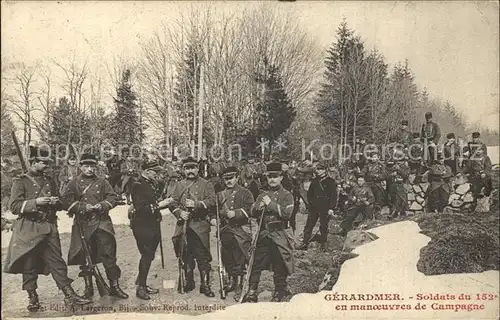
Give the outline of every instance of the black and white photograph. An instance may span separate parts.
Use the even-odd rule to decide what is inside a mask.
[[[3,319],[398,319],[500,319],[500,271],[499,1],[285,1],[1,1],[1,212],[2,282],[1,315]]]

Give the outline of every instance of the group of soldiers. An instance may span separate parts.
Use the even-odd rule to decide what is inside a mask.
[[[300,164],[276,159],[267,162],[255,158],[243,159],[239,164],[188,157],[183,159],[172,158],[162,162],[152,158],[132,166],[130,155],[121,165],[122,183],[117,182],[93,154],[82,154],[78,164],[71,158],[59,176],[61,187],[45,173],[52,161],[43,150],[31,147],[28,171],[14,180],[10,201],[11,211],[19,216],[14,226],[5,264],[4,272],[23,274],[23,289],[28,292],[29,301],[28,310],[37,311],[40,305],[36,290],[38,274],[52,275],[59,289],[63,290],[65,303],[72,306],[91,303],[94,292],[93,274],[82,246],[82,237],[88,243],[92,264],[102,263],[109,283],[110,295],[122,299],[129,298],[119,285],[121,271],[117,263],[117,247],[109,211],[120,203],[120,190],[131,205],[129,209],[130,224],[140,255],[136,285],[136,297],[147,301],[160,291],[148,285],[148,274],[161,239],[161,210],[167,208],[177,220],[172,240],[175,254],[181,259],[185,280],[182,292],[195,290],[194,270],[197,265],[200,276],[199,292],[208,297],[216,296],[211,287],[211,264],[210,235],[212,225],[221,229],[217,235],[221,245],[222,262],[229,277],[222,290],[235,293],[234,300],[246,302],[257,302],[260,277],[263,270],[272,270],[275,289],[271,301],[284,302],[291,296],[286,280],[294,271],[294,238],[297,212],[308,213],[302,243],[295,249],[306,250],[315,237],[313,230],[319,219],[319,240],[322,250],[327,250],[328,223],[333,216],[341,216],[341,235],[345,235],[358,224],[379,215],[383,207],[389,207],[388,219],[405,214],[408,209],[408,196],[405,186],[411,173],[429,182],[427,208],[428,212],[442,212],[448,201],[451,186],[449,179],[455,174],[466,174],[471,184],[475,201],[481,196],[488,196],[491,191],[491,162],[486,153],[486,146],[479,141],[479,133],[475,132],[468,146],[466,160],[448,155],[459,155],[453,134],[448,134],[446,143],[439,149],[440,131],[431,114],[427,114],[421,133],[410,133],[407,121],[402,121],[400,129],[394,139],[401,147],[392,149],[387,159],[377,151],[356,153],[340,166],[332,162],[307,159]],[[62,258],[56,213],[65,209],[74,220],[67,262]],[[67,265],[79,265],[85,286],[83,295],[76,294],[67,275]],[[367,144],[361,139],[357,141],[362,146]],[[243,284],[249,289],[243,293]]]

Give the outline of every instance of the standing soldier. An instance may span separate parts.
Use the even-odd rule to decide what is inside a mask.
[[[408,201],[408,197],[406,189],[404,185],[408,178],[409,177],[410,169],[405,160],[403,154],[398,154],[395,158],[388,161],[388,174],[391,180],[390,186],[388,190],[389,199],[390,217],[395,218],[399,216],[397,215],[405,216],[407,211],[409,210]]]
[[[408,120],[402,120],[401,122],[401,126],[394,136],[394,137],[391,142],[394,142],[400,144],[404,147],[406,148],[407,147],[411,144],[413,139],[411,131],[408,128]]]
[[[67,265],[62,257],[60,239],[57,224],[56,211],[62,209],[55,180],[45,175],[46,170],[52,160],[46,152],[30,146],[29,171],[14,179],[9,204],[12,213],[19,216],[13,226],[13,234],[10,241],[4,266],[4,272],[14,274],[22,273],[23,282],[22,289],[27,291],[29,299],[27,309],[31,312],[37,312],[41,307],[38,295],[36,291],[38,275],[42,274],[46,275],[51,274],[59,289],[63,291],[65,304],[69,306],[89,304],[91,301],[78,296],[74,291],[71,285],[72,281],[67,274]]]
[[[422,169],[423,161],[423,145],[420,138],[420,133],[414,131],[413,136],[413,142],[408,148],[408,156],[409,160],[408,162],[410,169],[410,173],[416,175],[415,179],[415,183],[419,183],[421,180],[421,176],[423,173]]]
[[[168,201],[164,201],[158,204],[157,202],[160,195],[157,180],[159,173],[163,168],[156,161],[144,162],[142,167],[143,171],[140,177],[132,183],[131,190],[131,194],[133,205],[133,209],[131,219],[131,226],[141,257],[139,262],[138,275],[136,281],[137,288],[136,295],[139,299],[146,300],[150,300],[150,294],[156,294],[160,291],[147,285],[147,279],[151,264],[155,256],[158,245],[161,240],[161,232],[160,228],[161,216],[160,209],[167,206]]]
[[[374,205],[374,213],[377,214],[386,203],[386,192],[382,185],[382,181],[386,180],[386,172],[385,167],[383,163],[379,161],[379,155],[377,151],[374,151],[371,156],[368,165],[364,169],[363,173],[366,181],[369,187],[370,187],[375,198]]]
[[[340,235],[345,237],[350,230],[352,230],[354,222],[360,213],[362,216],[364,221],[373,217],[374,206],[375,198],[371,188],[366,184],[363,175],[360,174],[357,179],[357,184],[352,187],[347,197],[347,211],[344,219],[341,223],[340,227],[343,229]]]
[[[476,156],[468,161],[467,165],[465,168],[464,173],[466,173],[471,184],[471,189],[473,197],[473,206],[472,210],[475,210],[477,203],[477,199],[483,196],[489,196],[492,190],[492,185],[491,174],[492,166],[490,158],[484,154],[484,149],[478,148],[475,152]]]
[[[458,168],[458,160],[460,156],[460,149],[455,139],[455,134],[453,133],[448,133],[447,136],[447,141],[444,145],[443,149],[444,155],[444,164],[450,167],[452,171],[453,174],[457,174]]]
[[[60,186],[59,190],[61,194],[68,183],[70,181],[74,179],[79,173],[79,169],[77,164],[76,163],[76,157],[74,154],[70,154],[67,160],[67,164],[63,167],[59,173],[58,177],[59,183],[60,181]]]
[[[183,230],[183,224],[187,222],[187,251],[185,264],[186,268],[186,285],[184,289],[186,293],[195,289],[194,277],[195,259],[201,276],[200,293],[204,294],[209,297],[216,296],[210,287],[210,274],[211,268],[210,263],[212,260],[209,237],[210,233],[210,222],[208,222],[209,214],[212,218],[212,225],[216,225],[213,216],[213,209],[216,204],[215,193],[213,185],[209,182],[199,176],[199,170],[197,161],[192,157],[188,157],[183,162],[183,166],[185,178],[177,183],[172,195],[173,201],[169,204],[169,208],[172,213],[178,220],[172,239],[177,257],[182,256],[181,247],[181,241]]]
[[[136,163],[134,163],[132,156],[129,154],[126,159],[120,166],[121,180],[122,178],[121,190],[122,194],[124,194],[128,205],[132,204],[131,203],[130,194],[130,188],[133,182],[133,178],[137,176],[138,172]]]
[[[450,185],[448,180],[452,177],[452,173],[451,168],[443,163],[443,156],[441,152],[437,152],[437,158],[431,166],[428,172],[428,180],[430,184],[428,191],[428,195],[427,199],[428,203],[428,208],[429,212],[442,213],[447,205],[450,193]]]
[[[226,185],[226,189],[218,193],[217,198],[220,209],[221,224],[220,228],[222,251],[222,260],[229,275],[230,286],[224,291],[229,292],[235,291],[234,301],[239,301],[242,289],[243,276],[246,264],[249,258],[249,251],[251,244],[251,235],[241,227],[245,226],[249,228],[249,216],[254,199],[250,191],[247,189],[238,185],[238,169],[233,166],[223,168],[223,177]]]
[[[120,287],[118,281],[121,275],[121,271],[117,264],[115,234],[112,221],[108,212],[114,207],[117,200],[117,196],[108,181],[95,175],[97,163],[97,158],[90,154],[83,154],[80,163],[82,173],[75,179],[70,182],[62,196],[64,207],[68,212],[69,216],[79,215],[85,238],[92,250],[91,257],[93,264],[103,263],[110,285],[110,295],[124,299],[129,297]],[[94,293],[92,274],[86,263],[76,219],[74,219],[68,256],[68,265],[80,265],[80,272],[79,276],[84,278],[85,284],[84,296],[89,299]]]
[[[429,166],[433,163],[436,158],[437,152],[437,145],[441,136],[441,133],[439,125],[436,122],[432,121],[432,113],[428,111],[425,115],[426,123],[422,125],[421,136],[421,140],[424,144],[424,158]]]
[[[307,221],[304,230],[304,237],[302,245],[297,250],[307,250],[314,226],[315,226],[319,217],[320,223],[320,235],[321,250],[325,251],[327,247],[328,225],[329,217],[333,216],[337,203],[337,186],[335,181],[326,174],[326,165],[321,162],[316,165],[316,176],[312,181],[309,189],[307,195],[309,206],[309,211]]]
[[[272,301],[277,302],[285,301],[291,294],[288,288],[286,278],[294,272],[294,266],[293,245],[290,237],[287,233],[287,225],[292,213],[294,205],[294,201],[292,193],[284,189],[281,183],[283,177],[282,167],[280,163],[269,163],[266,167],[266,175],[268,182],[268,190],[263,191],[258,197],[252,208],[252,216],[259,219],[264,215],[262,224],[258,237],[257,243],[254,254],[254,261],[249,280],[249,291],[243,302],[258,302],[258,297],[257,292],[262,270],[273,270],[274,274],[273,277],[275,289],[272,297]]]
[[[103,178],[109,181],[109,179],[110,177],[108,168],[104,162],[104,161],[99,160],[98,162],[97,171],[96,175],[101,178]]]

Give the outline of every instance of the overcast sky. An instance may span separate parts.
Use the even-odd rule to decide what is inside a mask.
[[[386,1],[346,2],[324,1],[299,1],[292,3],[278,3],[269,1],[267,5],[293,11],[299,16],[299,22],[315,37],[322,48],[326,49],[334,41],[335,30],[343,18],[365,41],[369,48],[376,46],[391,64],[408,59],[420,87],[427,87],[431,95],[447,99],[465,113],[470,121],[480,121],[489,128],[498,130],[499,88],[499,2],[480,1],[476,2],[392,2]],[[1,2],[2,29],[1,46],[3,60],[32,63],[36,60],[46,61],[50,59],[66,61],[76,52],[80,58],[96,63],[111,60],[114,54],[133,57],[138,53],[140,41],[148,38],[161,22],[175,19],[179,12],[189,7],[189,2],[37,2]],[[213,2],[217,8],[226,11],[236,11],[247,5],[258,5],[235,2]]]

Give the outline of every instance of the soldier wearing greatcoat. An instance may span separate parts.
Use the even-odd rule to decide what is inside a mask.
[[[386,180],[386,169],[384,163],[380,162],[377,152],[373,152],[370,161],[363,171],[364,176],[368,186],[370,187],[375,198],[374,207],[375,213],[378,213],[385,204],[387,199],[386,198],[386,191],[382,185],[382,181]]]
[[[91,258],[94,264],[102,263],[109,281],[111,290],[110,295],[124,299],[129,297],[119,286],[119,279],[121,275],[121,270],[117,264],[116,250],[117,248],[113,224],[108,212],[115,206],[118,198],[108,181],[101,177],[96,176],[97,158],[90,154],[83,154],[80,161],[81,174],[69,183],[62,196],[64,208],[70,217],[79,215],[79,221],[82,225],[84,236],[91,250]],[[74,219],[68,256],[68,265],[80,265],[80,272],[79,276],[84,278],[85,284],[85,291],[84,296],[89,298],[94,296],[93,277],[86,263],[76,219]]]
[[[450,193],[450,187],[449,180],[453,175],[450,167],[444,164],[443,160],[443,156],[441,152],[437,152],[437,159],[433,163],[427,173],[428,175],[428,180],[430,184],[428,189],[427,204],[429,212],[437,212],[442,213],[447,205]]]
[[[347,196],[347,200],[345,204],[347,208],[345,215],[345,217],[340,226],[342,229],[341,235],[346,236],[348,231],[350,231],[353,227],[354,222],[360,213],[361,213],[363,221],[367,219],[371,219],[373,216],[375,198],[372,191],[372,188],[365,183],[365,179],[362,174],[359,174],[357,180],[357,184],[352,187],[349,191],[349,193]]]
[[[422,125],[421,136],[421,140],[424,144],[424,158],[429,166],[433,164],[436,158],[438,149],[437,147],[441,134],[440,128],[438,124],[432,120],[433,118],[431,111],[425,114],[426,123]]]
[[[267,189],[262,191],[256,200],[252,207],[252,216],[260,220],[263,214],[263,222],[258,237],[252,269],[249,281],[249,291],[243,302],[258,302],[257,292],[262,270],[272,270],[275,289],[272,297],[272,301],[280,302],[286,300],[291,294],[287,285],[287,277],[294,272],[293,240],[288,233],[288,223],[293,211],[294,201],[292,193],[283,188],[281,184],[283,177],[282,165],[279,163],[269,163],[266,167]]]
[[[410,169],[405,160],[404,155],[400,154],[400,157],[395,157],[389,160],[387,168],[388,174],[391,180],[390,186],[388,190],[389,200],[389,207],[391,216],[395,218],[399,215],[404,216],[409,209],[408,202],[408,197],[406,189],[404,185],[408,178],[410,173]]]
[[[90,300],[82,298],[75,293],[71,285],[73,280],[68,277],[66,263],[62,257],[60,239],[57,224],[56,212],[62,209],[62,204],[58,197],[58,190],[55,181],[44,173],[52,161],[47,152],[30,146],[29,171],[15,178],[12,186],[9,206],[13,214],[18,215],[18,219],[13,223],[13,234],[10,241],[4,266],[4,273],[22,274],[23,283],[21,288],[27,291],[29,300],[27,308],[31,312],[39,311],[41,307],[37,291],[37,280],[39,274],[47,275],[51,274],[59,289],[63,291],[65,304],[69,306],[89,304]]]
[[[473,210],[475,210],[477,203],[477,199],[486,196],[490,196],[492,189],[492,183],[491,176],[492,166],[490,158],[486,155],[484,153],[483,149],[479,148],[475,151],[475,157],[469,160],[466,167],[465,166],[464,173],[466,174],[471,185],[471,189],[473,197]]]
[[[180,249],[183,232],[183,224],[188,223],[186,231],[187,243],[187,257],[185,262],[186,270],[186,285],[184,289],[187,292],[194,290],[195,286],[193,271],[196,263],[200,272],[201,282],[199,292],[209,297],[214,297],[215,295],[210,286],[210,274],[212,257],[210,251],[210,240],[209,240],[211,225],[215,225],[214,212],[216,201],[214,186],[208,181],[200,177],[198,163],[195,159],[189,157],[183,160],[183,166],[185,179],[180,181],[176,184],[171,196],[173,200],[168,206],[173,215],[178,219],[172,240],[174,245],[174,249],[178,258],[182,253]]]
[[[245,266],[249,259],[249,251],[251,244],[251,235],[249,232],[249,219],[254,198],[250,191],[237,183],[238,179],[238,169],[233,166],[224,168],[222,173],[226,188],[217,194],[217,204],[219,207],[221,225],[220,226],[222,253],[222,260],[229,276],[229,287],[226,288],[226,292],[235,292],[234,300],[238,301],[241,294],[243,278]]]

